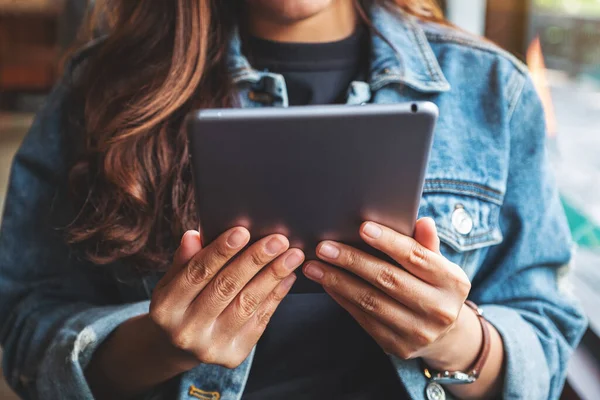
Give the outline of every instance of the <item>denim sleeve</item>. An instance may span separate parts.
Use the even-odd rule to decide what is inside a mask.
[[[64,195],[67,177],[67,141],[64,129],[62,113],[68,86],[63,82],[55,88],[25,139],[14,160],[0,233],[0,343],[3,348],[3,370],[9,385],[24,399],[88,399],[93,397],[82,373],[97,346],[122,322],[130,318],[148,312],[148,302],[119,305],[116,290],[103,267],[94,266],[74,256],[64,241],[64,232],[52,222],[60,219],[62,211],[70,209]]]
[[[575,300],[559,283],[568,270],[571,257],[572,241],[564,212],[547,158],[544,113],[541,103],[530,78],[523,76],[522,90],[517,94],[510,123],[510,163],[504,204],[501,210],[500,223],[504,238],[503,243],[491,249],[484,260],[482,268],[473,281],[472,300],[482,305],[486,317],[496,328],[502,337],[505,349],[505,374],[503,399],[558,399],[565,381],[568,358],[578,343],[586,327],[586,321]]]

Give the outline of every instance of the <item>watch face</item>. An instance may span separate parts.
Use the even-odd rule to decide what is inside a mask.
[[[469,384],[475,382],[476,380],[475,378],[467,374],[458,372],[453,374],[448,375],[444,375],[434,376],[432,380],[440,384],[444,385]]]
[[[434,381],[442,385],[450,385],[465,384],[472,383],[471,381],[463,380],[456,379],[448,377],[442,377],[440,378],[435,378]]]

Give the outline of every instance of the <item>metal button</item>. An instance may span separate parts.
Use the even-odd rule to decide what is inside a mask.
[[[470,215],[464,208],[462,205],[457,205],[452,215],[452,224],[454,228],[458,233],[462,235],[466,235],[470,234],[473,228],[473,221]]]
[[[446,399],[446,395],[444,390],[442,386],[439,384],[435,382],[429,382],[426,388],[426,396],[428,400],[444,400]]]

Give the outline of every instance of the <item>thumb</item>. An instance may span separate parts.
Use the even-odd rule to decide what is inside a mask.
[[[440,241],[437,232],[435,221],[431,218],[427,217],[418,220],[416,224],[415,229],[414,239],[423,246],[432,251],[436,253],[440,254]]]
[[[171,266],[167,271],[157,286],[163,286],[169,283],[187,264],[202,248],[199,231],[191,230],[184,233],[179,247],[174,254]]]
[[[174,256],[173,261],[173,267],[177,269],[181,268],[187,264],[202,248],[201,244],[200,233],[195,230],[190,230],[185,232],[182,238],[181,243]]]

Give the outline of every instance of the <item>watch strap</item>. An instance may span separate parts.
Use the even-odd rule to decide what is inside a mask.
[[[491,344],[490,333],[488,324],[483,315],[483,310],[477,306],[474,302],[467,300],[464,304],[473,310],[474,310],[480,322],[482,333],[482,339],[481,348],[476,359],[471,367],[466,372],[456,371],[433,371],[426,367],[424,369],[425,376],[433,381],[442,383],[443,384],[467,384],[475,382],[478,379],[490,353]]]
[[[473,376],[474,378],[478,378],[486,362],[490,352],[491,344],[490,334],[488,324],[483,315],[483,310],[478,307],[473,301],[467,300],[465,303],[468,307],[474,310],[478,317],[481,324],[482,334],[482,342],[481,349],[476,360],[472,366],[469,371],[469,375]]]

